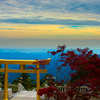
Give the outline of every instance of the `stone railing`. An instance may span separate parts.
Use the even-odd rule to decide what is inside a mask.
[[[62,92],[66,92],[67,86],[65,85],[63,86],[58,86],[57,88]]]
[[[79,93],[87,92],[87,89],[89,89],[85,86],[80,86],[82,87],[77,87],[77,91],[81,92]],[[57,88],[62,92],[66,92],[67,88],[67,86],[65,85],[63,86],[58,86]]]
[[[12,89],[12,93],[13,92],[25,91],[25,90],[24,86],[20,83],[17,84],[19,85],[9,84],[8,83],[8,88],[11,88]],[[2,84],[0,84],[0,89],[2,86]]]
[[[17,92],[18,90],[18,85],[9,84],[8,87],[9,88],[13,89],[12,90],[12,92]]]

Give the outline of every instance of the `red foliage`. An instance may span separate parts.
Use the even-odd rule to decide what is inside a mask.
[[[27,68],[34,69],[36,69],[32,66],[28,66]]]
[[[63,58],[63,62],[65,62],[60,66],[69,65],[71,69],[76,71],[76,75],[75,73],[71,73],[70,76],[73,77],[80,76],[76,78],[75,79],[73,85],[74,83],[74,87],[78,85],[79,86],[85,85],[89,87],[89,89],[90,87],[92,92],[99,91],[100,89],[100,59],[98,55],[97,54],[93,54],[92,50],[87,49],[89,48],[81,49],[78,48],[77,51],[80,53],[76,54],[75,55],[74,51],[67,51],[67,53],[63,55],[64,54],[60,55],[65,57],[66,55],[66,59],[64,60]]]
[[[78,93],[78,91],[75,91],[75,88],[78,86],[82,86],[84,85],[88,87],[90,92],[94,94],[87,94],[81,95],[81,97],[84,96],[88,96],[87,98],[90,96],[88,95],[98,96],[98,91],[100,91],[100,59],[98,55],[97,54],[93,54],[93,51],[88,48],[83,49],[77,48],[77,53],[74,53],[76,52],[72,50],[70,51],[64,52],[64,51],[66,47],[65,45],[62,46],[58,46],[58,50],[57,51],[47,52],[50,53],[53,55],[54,55],[60,52],[61,53],[59,62],[60,62],[64,63],[62,65],[57,67],[57,71],[58,70],[60,71],[62,67],[67,66],[71,67],[69,68],[75,73],[71,73],[70,76],[73,78],[70,80],[70,84],[69,84],[72,88],[72,89],[67,91],[67,95],[71,98],[70,100],[74,100],[76,99],[72,99],[74,95],[76,93]],[[48,96],[49,98],[49,96],[53,96],[54,95],[54,91],[58,91],[59,90],[52,89],[52,86],[51,88],[50,86],[50,90],[49,89],[48,87],[47,91],[48,89],[50,92],[49,93],[46,91]],[[56,100],[58,100],[57,97]],[[66,99],[61,99],[64,100]],[[57,93],[59,92],[55,92]],[[80,100],[79,98],[78,100]],[[43,94],[43,91],[42,92]]]
[[[68,96],[72,98],[73,98],[74,94],[73,90],[68,90],[67,93]]]
[[[54,55],[58,52],[53,51],[48,53],[52,53],[50,54]]]
[[[75,77],[77,75],[75,73],[71,73],[70,75],[71,77]]]
[[[40,89],[38,91],[38,95],[43,96],[41,95],[46,94],[48,98],[53,96],[56,100],[67,100],[67,97],[65,93],[63,91],[62,93],[54,86],[49,86],[51,87]]]

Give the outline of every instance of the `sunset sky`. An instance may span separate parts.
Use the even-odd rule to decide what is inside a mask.
[[[63,45],[64,44],[69,48],[76,48],[78,47],[83,48],[88,47],[92,49],[100,49],[100,0],[0,0],[0,48],[55,48],[59,45]]]

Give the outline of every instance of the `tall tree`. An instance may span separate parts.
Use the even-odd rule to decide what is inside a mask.
[[[12,84],[15,84],[22,83],[22,84],[26,90],[32,90],[36,85],[35,84],[35,80],[34,80],[30,78],[30,74],[26,73],[21,73],[18,78],[13,81]]]

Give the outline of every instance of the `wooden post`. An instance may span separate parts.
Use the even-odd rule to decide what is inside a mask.
[[[23,64],[20,64],[20,70],[23,70]]]
[[[22,64],[20,64],[20,70],[25,70],[25,68],[26,66]]]
[[[4,99],[2,100],[8,100],[8,64],[5,64],[5,72],[4,85]]]
[[[39,63],[37,63],[36,66],[37,71],[36,72],[36,82],[37,92],[40,88],[40,78],[39,67]],[[37,93],[37,100],[40,100],[40,97]]]

